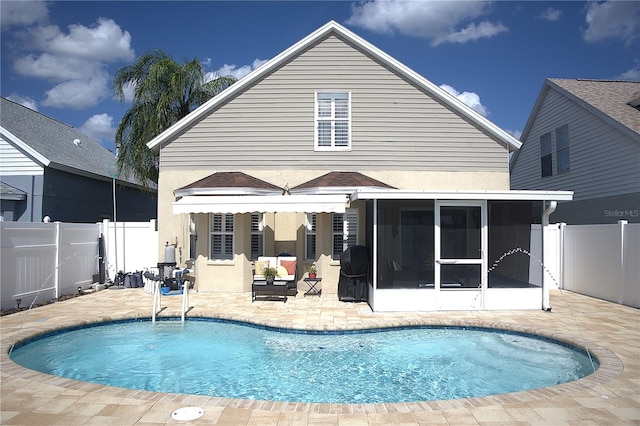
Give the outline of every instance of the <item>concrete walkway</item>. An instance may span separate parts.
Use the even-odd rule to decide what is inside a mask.
[[[602,364],[597,373],[575,382],[538,390],[478,398],[407,403],[358,405],[289,403],[230,399],[121,389],[60,378],[25,369],[12,362],[7,355],[13,343],[40,333],[79,324],[127,318],[151,317],[152,296],[139,289],[106,290],[31,310],[1,317],[0,370],[1,404],[0,425],[162,425],[179,423],[233,425],[365,425],[384,424],[409,425],[640,425],[640,310],[566,292],[552,291],[552,311],[447,312],[425,313],[375,313],[365,304],[342,303],[333,295],[290,298],[286,304],[274,301],[251,301],[250,294],[191,294],[189,316],[220,317],[282,327],[336,330],[419,324],[443,324],[484,326],[531,332],[587,346]],[[176,422],[170,414],[181,407],[200,406],[206,411],[202,417],[193,422]],[[162,316],[179,316],[180,297],[164,297]]]

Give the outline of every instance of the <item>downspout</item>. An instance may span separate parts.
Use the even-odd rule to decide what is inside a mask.
[[[545,273],[545,234],[546,230],[549,225],[549,218],[552,213],[556,210],[557,205],[557,201],[550,201],[548,206],[544,210],[542,215],[541,238],[541,253],[542,257],[541,268],[541,280],[543,297],[542,304],[542,309],[546,311],[551,311],[549,296],[549,290]],[[546,204],[546,200],[544,203]]]

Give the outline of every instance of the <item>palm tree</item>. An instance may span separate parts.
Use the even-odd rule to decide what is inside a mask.
[[[125,102],[125,89],[131,86],[135,89],[130,110],[126,111],[116,131],[115,142],[117,149],[117,162],[120,170],[135,177],[146,187],[158,180],[158,155],[147,148],[146,143],[236,81],[234,77],[229,76],[223,77],[218,76],[206,82],[206,74],[200,62],[196,59],[179,64],[162,51],[152,51],[141,55],[134,64],[120,68],[115,75],[113,84],[116,98]]]

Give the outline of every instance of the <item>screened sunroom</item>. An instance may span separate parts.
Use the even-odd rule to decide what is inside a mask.
[[[356,192],[351,197],[351,201],[366,200],[373,220],[369,241],[372,249],[372,278],[369,290],[369,303],[375,311],[522,309],[535,309],[543,307],[548,289],[544,288],[540,275],[543,241],[541,224],[550,213],[550,200],[571,199],[571,192],[521,191],[442,192],[396,191]]]

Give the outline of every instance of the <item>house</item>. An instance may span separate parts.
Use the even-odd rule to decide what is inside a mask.
[[[552,78],[545,80],[522,135],[523,146],[513,157],[511,167],[511,189],[537,189],[542,190],[569,189],[575,193],[573,201],[560,202],[551,217],[551,221],[572,224],[608,224],[623,220],[640,224],[640,82]]]
[[[148,148],[159,151],[158,216],[160,242],[176,246],[178,264],[194,267],[199,292],[251,292],[254,260],[259,256],[293,255],[297,257],[298,290],[307,290],[302,278],[308,265],[316,263],[323,293],[339,293],[340,255],[353,245],[366,246],[370,263],[364,298],[376,311],[469,309],[542,308],[546,290],[529,283],[529,259],[522,251],[532,244],[531,224],[542,222],[556,200],[571,200],[570,191],[509,191],[508,157],[521,143],[429,81],[335,22],[329,22],[234,84],[148,143]],[[522,250],[510,257],[505,254],[514,247]],[[347,289],[360,284],[347,281]]]
[[[96,223],[106,219],[114,220],[114,191],[117,221],[146,221],[156,218],[157,206],[157,193],[155,189],[145,190],[133,180],[118,176],[114,155],[101,145],[73,127],[4,98],[0,98],[0,159],[1,221],[41,222],[46,217],[52,221]]]

